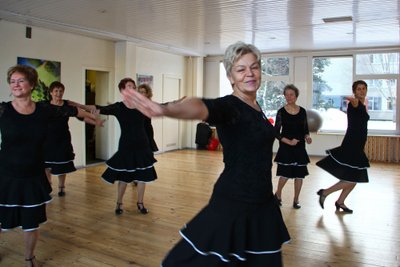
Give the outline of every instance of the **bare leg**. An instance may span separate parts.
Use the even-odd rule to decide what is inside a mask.
[[[337,203],[342,204],[344,204],[344,202],[347,197],[354,188],[355,188],[356,184],[357,183],[346,182],[342,182],[344,183],[342,192],[341,193],[337,201]]]
[[[123,203],[123,197],[125,193],[127,186],[127,184],[123,182],[118,182],[117,200],[117,203]]]
[[[52,184],[52,180],[51,169],[47,168],[46,167],[45,171],[47,178],[50,184],[51,186]]]
[[[287,183],[288,179],[284,177],[280,177],[279,180],[277,189],[275,194],[279,200],[280,199],[283,198],[281,197],[282,193],[282,190],[286,183]]]
[[[136,202],[140,203],[143,203],[144,198],[145,188],[146,184],[142,182],[138,182],[137,185],[137,189],[138,201]]]
[[[138,200],[137,203],[138,210],[143,214],[147,214],[148,213],[148,209],[145,208],[143,202],[144,198],[145,188],[146,184],[142,182],[138,182],[137,185]]]
[[[33,230],[35,231],[28,231],[24,232],[25,253],[26,266],[29,267],[34,266],[32,265],[36,262],[35,259],[31,260],[28,260],[34,258],[34,253],[34,252],[39,235],[39,231],[37,230]]]
[[[63,174],[58,176],[58,183],[59,191],[58,195],[60,196],[64,196],[65,194],[65,186],[66,174]]]
[[[296,178],[294,182],[294,198],[293,202],[295,203],[299,203],[299,197],[303,182],[303,179],[300,179]]]

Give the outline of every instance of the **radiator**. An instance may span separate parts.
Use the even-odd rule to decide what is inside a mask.
[[[400,155],[399,157],[400,149],[400,136],[368,136],[367,141],[365,147],[365,152],[368,158],[372,162],[378,162],[399,163],[400,161]]]

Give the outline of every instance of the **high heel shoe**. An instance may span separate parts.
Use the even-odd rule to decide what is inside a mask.
[[[282,199],[278,198],[276,194],[274,196],[279,206],[282,206]]]
[[[301,207],[301,205],[297,202],[293,202],[293,208],[296,209],[300,209]]]
[[[335,204],[336,208],[336,211],[340,211],[341,208],[344,211],[342,212],[349,213],[353,213],[353,210],[350,209],[343,204],[345,203],[339,204],[336,200]]]
[[[319,194],[319,203],[322,209],[324,209],[324,202],[326,198],[327,197],[323,194],[324,192],[323,188],[322,190],[321,188],[317,193],[318,196]]]
[[[30,262],[31,266],[33,267],[37,266],[35,265],[36,259],[36,258],[34,255],[33,257],[26,259],[25,260],[25,261]]]
[[[121,203],[117,202],[117,205],[115,210],[115,214],[118,215],[122,214],[123,213],[123,209],[121,207],[123,203]]]
[[[64,190],[65,186],[59,186],[59,189],[58,196],[61,197],[65,196],[65,191]]]
[[[147,208],[145,208],[143,203],[141,202],[137,202],[137,207],[140,213],[145,214],[147,214],[149,212]]]

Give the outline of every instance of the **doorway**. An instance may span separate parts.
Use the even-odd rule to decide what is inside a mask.
[[[85,135],[86,157],[86,166],[102,162],[109,158],[109,142],[107,139],[107,134],[109,126],[105,123],[104,127],[96,127],[89,124],[85,124]],[[85,70],[85,105],[107,105],[108,99],[109,73],[104,71],[93,70]]]

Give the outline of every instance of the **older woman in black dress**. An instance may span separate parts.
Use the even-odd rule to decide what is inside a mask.
[[[153,154],[153,148],[151,144],[152,138],[147,131],[148,118],[136,109],[129,109],[124,101],[115,103],[107,106],[96,106],[99,110],[101,114],[108,115],[112,115],[116,117],[121,127],[121,134],[117,151],[106,163],[108,167],[102,176],[105,181],[112,184],[118,181],[117,200],[115,212],[118,215],[123,213],[122,205],[125,192],[128,183],[137,182],[137,192],[138,196],[136,205],[139,212],[146,215],[149,211],[144,205],[145,184],[157,180],[157,174],[153,166],[156,161]],[[130,78],[123,78],[118,85],[120,92],[129,91],[136,91],[136,83]]]
[[[274,161],[277,162],[277,176],[280,176],[277,189],[275,195],[280,205],[282,201],[281,197],[283,188],[289,179],[294,179],[294,191],[293,208],[297,209],[301,208],[299,201],[299,197],[302,186],[303,180],[308,174],[307,164],[310,162],[308,155],[305,148],[305,143],[311,144],[312,140],[309,134],[306,110],[296,104],[297,99],[299,95],[299,91],[297,87],[291,84],[285,86],[283,91],[286,101],[286,105],[278,110],[275,122],[275,128],[279,142],[279,147]]]
[[[8,69],[7,78],[13,98],[13,101],[0,103],[0,128],[1,134],[0,167],[0,230],[7,230],[19,227],[24,231],[25,253],[26,267],[35,266],[36,262],[34,252],[39,235],[39,225],[46,222],[46,204],[51,201],[51,187],[45,173],[43,147],[48,131],[48,125],[51,120],[62,119],[71,116],[89,117],[94,119],[94,116],[74,107],[55,107],[45,102],[35,103],[31,98],[31,94],[38,81],[38,75],[35,69],[27,66],[18,65]]]
[[[325,170],[340,180],[329,188],[321,189],[316,193],[319,195],[319,202],[322,208],[324,208],[324,203],[327,196],[336,191],[342,191],[335,203],[336,211],[341,210],[346,213],[353,213],[353,211],[344,204],[345,200],[358,183],[365,183],[369,182],[367,169],[370,165],[367,157],[364,151],[368,130],[367,126],[369,118],[366,105],[367,85],[365,81],[359,80],[354,82],[352,86],[353,96],[347,98],[348,102],[347,113],[348,125],[345,136],[342,142],[341,146],[328,150],[327,151],[328,156],[317,162],[316,165]]]
[[[210,201],[180,232],[182,238],[164,259],[162,266],[184,267],[195,266],[201,267],[226,266],[246,266],[251,267],[282,266],[281,246],[290,239],[272,190],[271,172],[272,164],[272,147],[275,137],[274,128],[262,112],[256,100],[256,94],[261,84],[261,56],[259,50],[252,45],[239,42],[227,47],[224,60],[227,76],[232,85],[233,94],[215,99],[205,99],[191,98],[178,102],[161,105],[151,101],[136,92],[123,92],[126,101],[150,117],[155,116],[166,116],[183,119],[196,119],[206,121],[216,126],[223,149],[225,167],[215,185]]]

